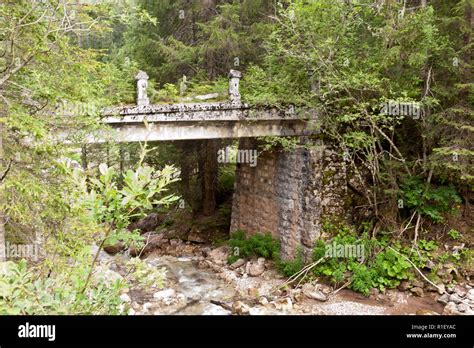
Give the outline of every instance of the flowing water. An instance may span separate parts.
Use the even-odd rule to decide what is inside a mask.
[[[197,260],[187,257],[159,256],[151,256],[146,259],[148,263],[157,267],[164,267],[168,270],[167,278],[172,284],[176,292],[185,296],[186,300],[186,305],[178,310],[175,314],[199,315],[204,314],[230,314],[230,312],[221,306],[211,303],[211,300],[230,304],[237,294],[235,290],[230,286],[226,284],[211,270],[207,268],[200,268]]]

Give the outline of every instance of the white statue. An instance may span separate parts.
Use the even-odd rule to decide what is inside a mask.
[[[137,105],[149,105],[149,100],[147,96],[146,90],[148,86],[148,82],[149,76],[143,71],[139,71],[135,78],[137,81]]]
[[[229,97],[231,102],[235,102],[240,103],[241,99],[241,96],[239,90],[239,84],[241,76],[242,76],[240,71],[234,70],[230,70],[229,77],[230,78],[229,83]]]

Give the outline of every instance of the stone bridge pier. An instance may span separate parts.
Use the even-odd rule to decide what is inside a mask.
[[[344,204],[347,191],[345,166],[340,155],[332,151],[327,147],[321,145],[309,148],[300,146],[293,150],[285,151],[259,152],[257,166],[253,166],[243,163],[237,165],[236,180],[233,201],[230,231],[242,230],[249,234],[260,232],[270,232],[281,244],[282,259],[292,259],[301,252],[305,261],[310,260],[315,242],[320,236],[324,219],[334,217],[343,218],[346,214]],[[255,138],[241,138],[239,144],[239,149],[257,149],[257,143]]]

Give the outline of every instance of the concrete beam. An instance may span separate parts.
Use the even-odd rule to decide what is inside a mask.
[[[260,122],[236,121],[174,122],[169,122],[151,123],[147,126],[143,123],[124,124],[114,127],[107,136],[100,132],[94,135],[88,135],[87,143],[101,143],[108,139],[113,139],[118,142],[131,142],[185,140],[208,139],[236,138],[266,136],[286,136],[309,135],[314,133],[308,129],[307,122],[303,120],[265,120]]]

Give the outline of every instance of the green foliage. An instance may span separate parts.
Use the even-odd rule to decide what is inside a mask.
[[[407,208],[410,208],[415,210],[422,215],[431,218],[434,222],[439,223],[444,221],[443,213],[452,212],[455,208],[455,204],[461,203],[461,199],[455,190],[452,186],[440,186],[436,188],[426,184],[418,177],[411,177],[403,181],[400,189],[402,199]]]
[[[263,151],[268,151],[275,147],[277,147],[281,148],[285,151],[290,151],[295,149],[299,143],[299,138],[297,137],[287,137],[269,136],[265,136],[258,139],[262,142],[260,146],[261,147]]]
[[[452,229],[448,232],[448,236],[452,239],[454,240],[458,240],[462,237],[461,236],[460,232],[454,229]]]
[[[118,188],[117,179],[118,173],[111,167],[101,163],[99,167],[100,173],[99,178],[90,178],[90,190],[86,192],[83,204],[90,212],[94,220],[106,226],[106,230],[113,233],[107,234],[107,244],[114,244],[121,240],[128,244],[139,241],[141,237],[136,233],[131,233],[126,229],[133,218],[137,219],[143,217],[147,212],[151,212],[154,206],[162,205],[167,206],[180,198],[174,195],[163,195],[167,190],[167,186],[176,180],[173,175],[177,171],[172,167],[168,166],[158,171],[146,166],[139,166],[135,171],[129,170],[124,174],[122,189]],[[76,174],[84,187],[84,178],[80,178],[80,174]]]
[[[86,293],[82,293],[82,287],[88,270],[85,263],[79,263],[79,267],[70,267],[62,273],[59,268],[48,277],[44,277],[37,268],[29,268],[25,260],[15,263],[11,261],[0,263],[0,314],[19,315],[62,314],[122,314],[124,309],[118,296],[125,285],[122,281],[107,285],[102,283],[90,286]]]
[[[233,192],[235,180],[236,170],[236,165],[233,163],[229,164],[219,166],[218,175],[218,188],[220,192],[227,194]]]
[[[130,277],[133,282],[136,283],[145,288],[154,288],[161,289],[165,286],[166,274],[167,272],[165,267],[159,268],[153,266],[144,261],[137,257],[129,259],[126,265],[131,268]]]
[[[153,100],[156,104],[156,102],[161,102],[174,103],[179,101],[179,90],[174,84],[166,83],[159,91],[153,94]]]
[[[281,260],[280,256],[276,260],[276,264],[279,271],[285,276],[290,277],[300,271],[304,266],[303,256],[303,252],[301,248],[298,248],[296,255],[296,257],[292,260]]]
[[[270,259],[277,258],[279,257],[280,247],[278,242],[274,240],[270,233],[264,233],[266,234],[259,233],[251,234],[253,235],[246,237],[245,231],[239,230],[231,234],[228,244],[232,249],[232,253],[229,257],[228,262],[231,263],[235,262],[238,258],[247,258],[253,256],[258,256]]]
[[[245,231],[239,230],[232,233],[228,243],[231,248],[231,254],[228,258],[228,263],[231,264],[241,258],[246,258],[254,256],[258,256],[273,260],[281,273],[286,276],[290,276],[301,270],[304,265],[302,252],[301,248],[297,250],[297,256],[292,260],[282,260],[280,256],[280,243],[273,238],[270,233],[255,233],[248,237],[246,237]]]
[[[359,236],[348,226],[339,227],[339,232],[335,232],[336,226],[328,223],[325,225],[333,236],[332,240],[326,244],[321,240],[317,242],[313,252],[313,260],[316,261],[326,256],[324,260],[313,269],[313,274],[317,276],[323,276],[334,282],[341,282],[347,279],[351,279],[350,288],[367,296],[371,288],[378,288],[381,290],[398,286],[401,280],[410,279],[413,275],[411,265],[401,254],[404,252],[397,243],[392,243],[392,247],[396,249],[400,254],[386,247],[387,243],[387,239],[369,239],[366,232]],[[345,245],[352,245],[359,244],[363,245],[364,256],[362,260],[355,257],[348,257],[340,258],[332,257],[326,253],[327,249],[330,244]],[[428,249],[432,250],[432,243],[426,243]]]
[[[432,240],[428,241],[422,239],[418,241],[418,246],[420,249],[428,252],[433,251],[438,249],[438,246],[436,242]]]

